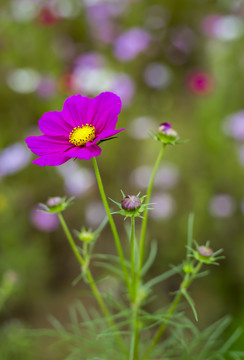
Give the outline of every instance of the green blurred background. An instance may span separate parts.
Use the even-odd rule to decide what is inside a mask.
[[[107,195],[117,201],[121,199],[120,189],[129,194],[141,191],[144,195],[151,167],[154,163],[160,146],[148,136],[148,131],[153,130],[162,122],[170,122],[183,139],[189,139],[188,143],[167,149],[156,181],[153,199],[157,204],[152,212],[149,226],[150,238],[158,241],[159,252],[151,272],[152,277],[168,269],[169,264],[178,264],[185,255],[187,220],[190,211],[195,213],[194,237],[200,245],[209,240],[213,249],[223,248],[225,257],[220,267],[212,268],[209,276],[193,284],[191,291],[199,312],[199,327],[203,328],[226,314],[234,317],[229,333],[244,323],[243,257],[244,253],[244,185],[244,2],[240,0],[167,0],[163,1],[117,0],[52,0],[2,0],[0,6],[0,80],[0,103],[1,109],[0,132],[0,273],[3,283],[11,288],[11,295],[3,307],[0,317],[0,359],[59,359],[59,355],[37,354],[51,340],[26,338],[19,328],[49,328],[48,313],[65,323],[69,320],[68,308],[77,298],[91,302],[86,288],[80,284],[75,287],[70,284],[80,271],[55,217],[43,217],[36,209],[37,203],[46,201],[49,196],[76,196],[75,204],[66,211],[66,218],[71,228],[80,229],[81,225],[96,228],[104,215],[90,161],[71,161],[57,168],[31,165],[33,157],[23,141],[29,135],[39,135],[38,120],[45,111],[61,110],[65,99],[75,93],[93,97],[103,91],[113,91],[122,97],[123,107],[117,126],[127,128],[117,139],[103,144],[102,154],[98,159]],[[96,252],[116,252],[108,226],[96,246]],[[170,300],[169,292],[177,288],[179,281],[177,277],[158,288],[159,305]],[[116,221],[121,231],[126,250],[127,243],[122,220],[117,216]],[[236,346],[244,351],[243,337]]]

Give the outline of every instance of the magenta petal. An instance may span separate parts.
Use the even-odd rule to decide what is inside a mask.
[[[76,147],[69,150],[69,155],[72,157],[76,157],[80,159],[90,160],[92,157],[96,157],[100,155],[102,150],[101,149],[98,145],[92,145],[88,147]]]
[[[120,98],[116,95],[110,92],[104,92],[99,95],[90,101],[91,102],[88,113],[88,119],[91,124],[95,126],[97,135],[99,134],[105,129],[110,129],[114,130],[117,122],[117,117],[121,110],[121,102]]]
[[[66,122],[70,124],[73,128],[79,126],[83,124],[90,123],[88,119],[88,112],[90,104],[92,100],[88,98],[78,94],[79,95],[74,95],[70,97],[65,101],[62,112],[63,117]]]
[[[64,152],[56,152],[58,153],[54,153],[42,156],[34,160],[33,163],[34,164],[42,166],[56,166],[60,165],[64,163],[70,159],[70,156],[66,155],[68,154]]]
[[[110,138],[111,137],[122,131],[126,130],[124,129],[118,129],[116,130],[107,130],[101,131],[103,132],[99,134],[93,142],[88,142],[86,146],[91,146],[101,140]]]
[[[45,135],[40,135],[42,136],[31,136],[26,139],[26,142],[28,146],[32,152],[39,156],[50,154],[52,153],[66,151],[72,147],[74,146],[71,144],[66,140],[65,140],[58,138],[53,137],[49,137]]]
[[[67,138],[68,138],[70,132],[72,131],[73,127],[70,123],[67,123],[64,119],[62,115],[62,112],[56,111],[51,111],[49,112],[44,114],[39,121],[39,125],[40,129],[43,133],[43,134],[53,136],[63,136]]]

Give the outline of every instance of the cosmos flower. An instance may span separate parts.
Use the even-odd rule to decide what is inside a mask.
[[[116,95],[109,92],[105,92],[92,99],[79,95],[74,95],[66,99],[62,111],[52,111],[44,114],[39,121],[39,125],[40,129],[44,135],[38,136],[31,136],[26,139],[26,142],[31,151],[40,157],[34,160],[33,163],[38,165],[45,166],[45,165],[54,166],[60,165],[72,158],[87,159],[101,155],[101,149],[98,145],[98,143],[113,136],[124,129],[115,130],[116,123],[121,109],[121,99]]]

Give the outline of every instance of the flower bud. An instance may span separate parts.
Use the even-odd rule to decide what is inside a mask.
[[[160,124],[158,128],[158,131],[165,134],[166,133],[171,129],[172,129],[171,126],[171,124],[166,122],[161,124]]]
[[[51,208],[54,207],[55,207],[61,204],[62,202],[62,198],[60,197],[51,197],[47,200],[46,205]]]
[[[140,198],[134,195],[129,195],[125,196],[126,197],[122,199],[121,204],[121,205],[124,210],[130,211],[134,211],[140,208],[141,204],[141,202]]]
[[[78,238],[83,242],[89,243],[94,240],[95,240],[95,238],[94,233],[88,230],[88,231],[84,229],[83,229],[78,233],[77,234]]]
[[[191,263],[185,262],[183,265],[183,270],[186,274],[190,274],[193,273],[194,269],[193,264]]]
[[[58,197],[51,197],[47,200],[45,204],[41,203],[39,204],[40,206],[40,210],[41,210],[48,213],[58,213],[63,211],[69,206],[70,206],[73,200],[73,197],[70,198],[66,200],[65,196],[64,198]]]
[[[160,124],[158,128],[157,140],[161,141],[162,143],[169,144],[174,144],[175,142],[178,138],[178,133],[173,129],[172,128],[170,123],[165,123],[167,122]]]
[[[211,257],[213,254],[213,250],[210,248],[206,246],[200,246],[198,249],[199,254],[204,257],[207,258]]]

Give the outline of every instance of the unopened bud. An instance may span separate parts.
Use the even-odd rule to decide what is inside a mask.
[[[210,248],[206,246],[200,246],[198,249],[199,254],[203,256],[208,258],[212,256],[213,254],[213,250]]]
[[[138,209],[141,205],[141,203],[140,198],[134,195],[129,195],[125,196],[126,197],[122,199],[121,204],[121,205],[124,210],[130,211],[134,211]]]
[[[167,133],[171,128],[172,130],[171,124],[166,122],[161,124],[160,124],[158,128],[158,131],[163,133]]]
[[[77,234],[78,238],[83,242],[89,243],[95,239],[94,233],[93,232],[88,230],[88,231],[84,229],[83,229],[78,233]]]
[[[49,207],[55,207],[61,204],[62,202],[62,198],[60,197],[51,197],[47,200],[46,205]]]
[[[158,140],[166,144],[173,144],[178,137],[178,133],[172,128],[170,123],[165,123],[167,122],[160,124],[158,128]]]

